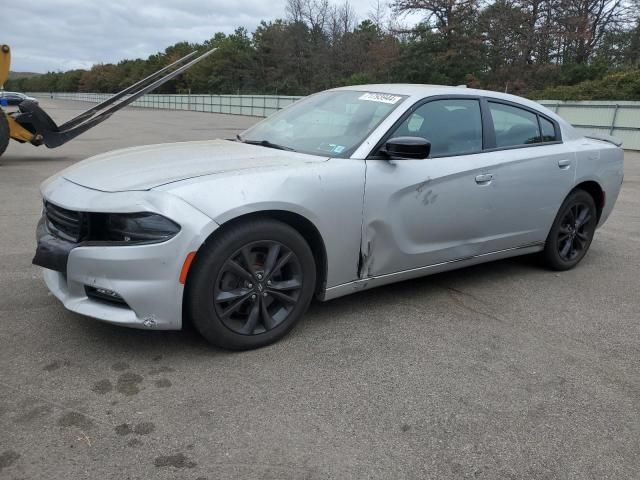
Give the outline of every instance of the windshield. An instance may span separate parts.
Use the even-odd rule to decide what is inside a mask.
[[[323,92],[300,100],[289,107],[265,119],[239,136],[239,141],[311,154],[345,158],[349,157],[377,126],[404,100],[406,96],[360,91],[343,90]]]

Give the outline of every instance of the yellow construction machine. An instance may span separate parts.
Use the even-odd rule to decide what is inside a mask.
[[[18,107],[18,111],[9,113],[4,111],[0,107],[0,157],[5,151],[10,139],[23,143],[30,143],[35,146],[45,145],[49,148],[55,148],[65,143],[104,121],[117,111],[133,102],[143,95],[157,88],[166,82],[174,78],[212,53],[216,49],[212,49],[196,57],[197,52],[193,52],[176,61],[125,89],[73,118],[61,125],[57,125],[53,119],[35,102],[31,100],[23,100]],[[8,45],[0,44],[0,88],[2,88],[8,77],[10,67],[11,51]]]

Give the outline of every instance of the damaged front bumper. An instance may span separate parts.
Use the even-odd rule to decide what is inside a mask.
[[[44,268],[60,272],[66,272],[68,257],[72,249],[79,245],[54,236],[47,229],[44,215],[38,223],[36,230],[37,247],[35,255],[32,261],[33,264]]]
[[[44,218],[40,220],[37,229],[38,244],[33,263],[44,268],[44,280],[51,293],[62,302],[68,310],[110,323],[135,328],[180,329],[182,325],[182,303],[184,286],[179,281],[182,265],[189,252],[196,251],[217,226],[211,219],[178,198],[158,192],[127,192],[105,193],[81,187],[59,178],[53,188],[49,185],[43,193],[46,200],[68,210],[101,212],[107,204],[117,211],[134,208],[161,214],[179,221],[182,230],[172,238],[162,243],[131,245],[97,245],[86,242],[75,243],[62,239],[50,231]]]

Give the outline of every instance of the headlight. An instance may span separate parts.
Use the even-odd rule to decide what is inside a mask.
[[[176,235],[180,230],[180,226],[171,220],[161,215],[152,213],[131,213],[129,214],[108,214],[106,218],[105,229],[107,240],[112,241],[132,243],[152,243],[165,241]]]
[[[68,242],[88,244],[121,244],[158,243],[168,240],[176,235],[181,229],[180,225],[160,214],[148,212],[123,213],[84,212],[67,210],[45,201],[43,215],[46,220],[45,224],[49,233]]]

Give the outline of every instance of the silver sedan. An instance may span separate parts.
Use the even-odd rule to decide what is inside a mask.
[[[213,344],[230,349],[249,349],[272,343],[294,328],[314,296],[322,301],[398,281],[513,256],[536,253],[553,270],[574,268],[587,252],[597,227],[604,223],[616,202],[623,176],[623,152],[614,138],[586,138],[549,110],[531,101],[500,93],[452,87],[413,85],[371,85],[340,88],[309,96],[255,125],[235,139],[143,146],[102,154],[76,164],[42,183],[43,215],[37,229],[38,246],[33,262],[43,267],[47,287],[70,310],[115,324],[148,329],[179,329],[188,320]]]

